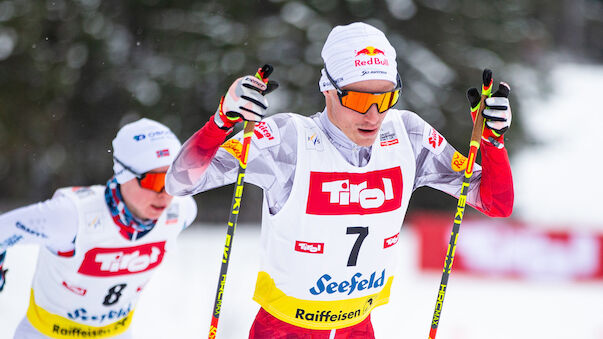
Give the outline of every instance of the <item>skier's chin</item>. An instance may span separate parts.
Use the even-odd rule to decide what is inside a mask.
[[[356,144],[360,146],[366,147],[371,146],[374,142],[377,136],[379,129],[380,128],[358,128],[357,131],[357,136],[358,136],[355,141]]]
[[[159,218],[163,212],[167,207],[166,205],[151,205],[146,209],[146,213],[143,217],[144,219],[148,219],[155,220]]]

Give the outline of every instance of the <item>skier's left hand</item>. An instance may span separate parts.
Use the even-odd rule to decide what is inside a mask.
[[[492,144],[498,148],[504,148],[504,139],[503,134],[509,129],[512,119],[512,114],[508,98],[510,91],[510,87],[506,82],[501,82],[496,92],[490,97],[485,99],[485,108],[482,113],[485,120],[485,127],[482,136],[483,140]],[[479,108],[481,96],[479,92],[476,88],[470,88],[467,93],[467,97],[471,105],[471,113],[474,122],[475,117]]]

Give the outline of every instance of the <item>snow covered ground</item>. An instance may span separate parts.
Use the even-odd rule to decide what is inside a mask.
[[[529,128],[544,145],[519,152],[512,160],[517,195],[515,217],[543,223],[603,226],[603,215],[598,192],[603,191],[603,181],[597,179],[602,163],[599,146],[601,110],[595,98],[603,92],[603,67],[565,65],[552,70],[556,93],[545,102],[530,101],[525,112]],[[439,339],[487,339],[528,338],[567,339],[578,338],[603,339],[603,318],[600,307],[603,303],[603,284],[599,282],[560,282],[478,279],[452,273],[438,332]],[[180,236],[178,249],[167,255],[163,265],[145,289],[133,320],[134,335],[137,339],[170,338],[204,338],[208,332],[225,235],[225,225],[202,225],[187,230]],[[392,289],[391,302],[373,311],[373,321],[377,338],[427,338],[441,272],[426,274],[417,271],[415,235],[408,229],[403,229],[398,247],[402,261]],[[258,265],[259,251],[259,228],[253,225],[241,225],[236,233],[218,333],[218,338],[245,338],[258,307],[251,299]],[[0,339],[9,339],[27,307],[37,250],[36,246],[18,246],[9,250],[6,266],[10,268],[7,287],[0,295]]]
[[[450,281],[437,338],[460,339],[512,339],[530,338],[565,339],[580,338],[603,339],[603,318],[599,309],[603,301],[603,286],[599,283],[560,283],[526,282],[511,280],[476,279],[453,274]],[[208,332],[225,234],[225,228],[204,226],[187,230],[180,236],[178,249],[167,255],[164,264],[144,290],[134,317],[133,326],[135,337],[140,339],[205,338]],[[392,289],[392,297],[389,304],[378,308],[373,312],[373,321],[377,338],[427,338],[431,318],[441,273],[419,274],[416,267],[416,242],[412,233],[406,228],[400,238],[399,248],[402,261]],[[259,228],[242,225],[236,231],[233,251],[224,298],[224,304],[219,326],[218,338],[246,338],[247,334],[258,307],[251,299],[257,270],[259,253]],[[12,332],[26,311],[29,295],[30,281],[35,265],[36,246],[20,246],[11,249],[7,265],[11,268],[8,287],[0,296],[0,339],[12,338]]]

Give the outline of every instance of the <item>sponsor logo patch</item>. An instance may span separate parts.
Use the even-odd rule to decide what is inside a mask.
[[[78,295],[83,296],[87,293],[87,290],[83,288],[71,285],[64,281],[62,283],[63,286],[72,292]]]
[[[168,138],[172,138],[176,139],[175,135],[170,131],[166,130],[161,130],[157,131],[152,131],[148,133],[147,134],[147,138],[148,136],[150,140],[156,140]]]
[[[130,314],[132,308],[130,304],[126,307],[121,307],[115,310],[108,310],[107,312],[100,314],[90,314],[86,309],[81,307],[72,311],[67,313],[68,318],[75,321],[79,320],[86,321],[93,321],[101,323],[106,320],[117,320],[125,317]]]
[[[361,291],[380,287],[384,285],[385,281],[385,269],[377,276],[377,272],[373,272],[367,277],[359,272],[355,273],[351,278],[340,282],[332,281],[334,279],[328,274],[322,275],[317,281],[314,287],[310,288],[309,292],[314,295],[319,295],[323,293],[330,294],[334,294],[336,293],[350,295],[356,291]]]
[[[392,211],[401,207],[403,181],[400,167],[395,167],[388,169],[363,173],[329,172],[311,172],[306,213],[317,215],[372,214]]]
[[[93,231],[102,231],[101,218],[99,214],[93,212],[89,212],[85,214],[85,218],[86,224],[89,229]]]
[[[147,139],[147,137],[152,141],[167,138],[176,138],[174,134],[170,131],[166,130],[159,130],[157,131],[152,131],[145,134],[141,134],[133,136],[133,139],[138,142]]]
[[[306,134],[306,149],[310,150],[314,150],[323,151],[324,147],[319,133],[316,129],[312,128],[306,128],[305,132]]]
[[[280,136],[276,124],[273,120],[268,120],[256,123],[254,130],[254,134],[256,138],[254,141],[257,146],[262,149],[269,147],[274,146],[280,143]]]
[[[295,246],[295,251],[307,253],[316,253],[320,254],[324,253],[324,243],[311,243],[300,241],[296,241]]]
[[[369,65],[381,65],[385,66],[389,65],[389,62],[385,55],[383,50],[372,46],[368,46],[364,48],[356,51],[355,50],[355,55],[354,66],[357,67]]]
[[[451,167],[454,171],[458,172],[463,171],[466,169],[467,165],[467,161],[468,159],[457,151],[456,150],[451,161]]]
[[[144,272],[153,269],[161,263],[165,252],[165,241],[160,242],[151,243],[133,247],[113,248],[93,248],[86,253],[78,272],[84,275],[95,276],[114,276],[134,274]]]
[[[426,123],[423,134],[423,146],[435,154],[438,155],[444,150],[447,143],[444,137],[440,134],[432,127]]]
[[[397,233],[397,234],[391,237],[384,239],[384,249],[393,246],[398,243],[399,237],[399,233]]]
[[[341,309],[338,313],[330,310],[318,310],[314,313],[309,312],[301,308],[297,308],[296,311],[295,318],[298,319],[314,322],[324,323],[325,322],[331,322],[342,321],[348,319],[353,319],[362,315],[367,312],[365,310],[362,314],[360,309],[353,310],[348,312],[343,312]],[[372,299],[370,299],[370,300],[372,304]],[[369,309],[365,307],[365,309]]]
[[[372,56],[377,55],[379,54],[384,55],[384,52],[381,50],[377,48],[371,46],[367,46],[367,47],[356,52],[356,56],[358,56],[362,54]]]
[[[49,237],[47,235],[43,233],[32,229],[28,227],[22,223],[18,221],[17,221],[15,225],[17,228],[22,230],[34,236],[46,239]]]
[[[235,138],[231,138],[220,146],[222,148],[232,155],[234,157],[237,159],[240,159],[242,150],[242,146],[241,142],[237,139]]]
[[[380,133],[380,145],[383,146],[389,146],[394,145],[399,143],[395,132],[393,126],[393,124],[389,123],[388,124],[383,126]]]

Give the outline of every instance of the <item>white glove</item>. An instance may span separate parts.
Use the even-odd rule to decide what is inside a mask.
[[[490,97],[485,99],[485,107],[482,112],[485,122],[485,127],[482,136],[483,140],[492,144],[498,148],[504,147],[504,138],[503,134],[509,129],[512,119],[511,109],[509,103],[508,96],[510,92],[510,87],[506,82],[501,82],[497,91]],[[471,105],[471,113],[474,121],[480,105],[480,92],[475,88],[470,88],[467,93],[467,97]]]
[[[233,82],[225,96],[222,97],[218,108],[214,117],[214,120],[219,127],[226,130],[230,129],[237,123],[243,121],[251,121],[258,122],[262,120],[268,107],[268,102],[264,96],[267,92],[267,85],[262,81],[256,77],[249,75],[237,79]]]
[[[486,107],[482,113],[485,119],[487,127],[494,131],[497,136],[504,134],[510,126],[512,119],[512,115],[508,98],[503,96],[497,96],[498,90],[493,96],[485,100]]]

